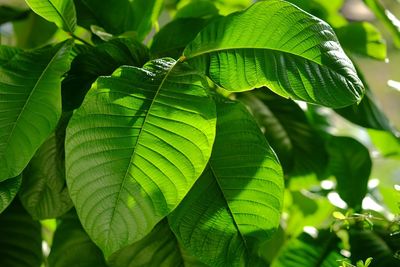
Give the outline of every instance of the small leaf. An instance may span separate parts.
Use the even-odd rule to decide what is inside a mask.
[[[337,183],[337,190],[340,196],[349,206],[357,211],[361,209],[362,200],[363,200],[367,192],[367,186],[372,164],[368,149],[356,140],[348,137],[332,137],[328,144],[328,150],[330,157],[329,168],[332,174],[336,177]]]
[[[68,188],[83,226],[93,240],[102,250],[107,258],[116,251],[139,240],[149,233],[157,223],[174,209],[183,198],[204,169],[210,156],[215,134],[215,104],[205,90],[203,77],[184,64],[180,64],[171,59],[159,59],[148,63],[142,68],[126,66],[119,68],[112,76],[100,77],[89,92],[80,108],[75,112],[67,128],[66,147],[66,168]]]
[[[25,267],[37,267],[41,266],[42,260],[42,249],[41,226],[38,221],[34,221],[24,209],[17,198],[15,199],[11,205],[2,213],[0,215],[0,266]]]
[[[0,74],[2,78],[0,82],[0,112],[2,116],[0,122],[0,181],[19,175],[26,166],[36,151],[53,131],[56,126],[61,114],[61,76],[69,69],[69,54],[72,42],[68,41],[58,45],[25,52],[13,50],[13,56],[3,62],[0,66]],[[10,49],[0,46],[0,50],[12,51]],[[2,58],[6,54],[0,53]]]
[[[400,136],[397,137],[392,134],[388,132],[373,130],[368,130],[368,133],[371,138],[374,145],[383,156],[386,157],[400,158]]]
[[[352,63],[342,49],[332,29],[328,24],[288,3],[280,0],[272,0],[259,2],[242,12],[237,13],[218,19],[206,26],[192,42],[186,47],[182,58],[210,77],[216,84],[230,91],[245,91],[265,86],[283,97],[296,99],[331,107],[343,107],[360,101],[364,92],[363,86]]]
[[[245,266],[258,261],[258,257],[254,254],[257,245],[270,238],[278,227],[283,199],[283,180],[281,167],[275,155],[253,119],[246,109],[239,103],[217,103],[217,110],[218,117],[217,126],[217,132],[212,155],[208,166],[182,202],[168,217],[171,227],[178,239],[189,252],[211,266]]]
[[[72,33],[75,31],[76,25],[76,15],[75,6],[72,0],[25,0],[26,2],[33,11],[47,20],[56,24],[60,28],[67,32]]]
[[[21,177],[20,175],[16,177],[8,179],[4,181],[0,182],[0,214],[8,207],[18,192],[21,184]]]
[[[175,19],[182,18],[201,18],[205,19],[214,17],[219,15],[219,12],[215,5],[213,1],[207,0],[200,0],[196,1],[192,1],[178,9],[175,15]]]
[[[346,216],[341,213],[342,212],[334,211],[336,212],[332,212],[334,213],[332,214],[335,219],[342,220],[346,220]]]
[[[58,224],[56,229],[50,254],[48,258],[49,267],[70,267],[74,266],[85,267],[107,267],[102,253],[98,247],[93,243],[82,227],[77,216],[73,210],[64,216],[63,216]]]
[[[133,14],[135,21],[134,26],[132,30],[136,32],[138,40],[142,41],[149,34],[153,27],[157,25],[159,16],[163,8],[164,0],[134,0],[131,5],[132,5]]]

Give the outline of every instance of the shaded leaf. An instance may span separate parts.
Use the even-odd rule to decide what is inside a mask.
[[[329,25],[292,5],[287,2],[276,0],[258,2],[243,12],[233,14],[214,21],[204,28],[194,40],[186,47],[183,58],[207,75],[216,83],[227,90],[236,91],[244,91],[266,86],[283,97],[297,99],[332,107],[343,107],[361,100],[364,89],[352,63],[343,51],[333,31]]]
[[[217,16],[219,15],[219,12],[215,5],[213,1],[207,0],[200,0],[196,1],[192,1],[185,5],[179,9],[177,11],[175,15],[175,19],[182,18],[201,18],[205,19]]]
[[[0,67],[0,75],[2,78],[0,82],[0,114],[2,114],[0,121],[0,181],[19,175],[26,166],[36,151],[46,139],[54,129],[61,114],[61,81],[60,77],[68,70],[69,66],[68,60],[72,42],[68,41],[52,47],[47,47],[36,50],[16,53],[7,60],[3,61]],[[10,51],[8,48],[0,47],[0,50],[4,50]]]
[[[29,13],[29,12],[30,11],[17,9],[13,7],[4,5],[0,5],[0,25],[7,22],[18,20],[25,18]]]
[[[47,20],[53,22],[60,28],[67,32],[72,33],[75,31],[76,25],[76,15],[75,6],[72,0],[25,0],[31,9],[36,13]]]
[[[124,267],[128,266],[143,267],[167,267],[171,266],[178,267],[205,267],[207,266],[186,253],[177,241],[173,233],[170,229],[167,220],[165,219],[156,225],[152,231],[145,237],[141,240],[123,249],[112,256],[109,262],[109,267]]]
[[[367,192],[369,176],[370,176],[372,164],[368,149],[356,140],[349,137],[332,137],[329,141],[327,147],[330,156],[329,167],[332,174],[336,177],[337,185],[337,190],[340,196],[349,206],[357,211],[361,209],[362,201]]]
[[[257,245],[270,238],[278,227],[283,199],[283,180],[281,167],[275,155],[253,119],[246,109],[239,103],[217,103],[217,112],[218,116],[216,137],[211,158],[207,168],[181,203],[168,217],[171,227],[178,239],[189,252],[211,266],[244,266],[250,264],[257,264],[259,259],[255,254]]]
[[[0,214],[0,266],[25,267],[37,267],[41,266],[42,260],[42,249],[41,226],[38,221],[34,221],[21,205],[17,198],[4,212]]]
[[[65,131],[67,124],[71,114],[64,114],[61,119],[56,130],[45,142],[39,149],[34,156],[23,173],[23,181],[19,196],[23,205],[31,216],[35,219],[42,219],[55,218],[60,216],[67,212],[72,206],[65,180],[65,153],[64,149]]]
[[[78,218],[74,211],[71,211],[62,218],[58,224],[55,232],[50,255],[49,254],[48,261],[50,267],[69,267],[73,266],[86,267],[107,267],[102,252],[91,240],[82,227]]]
[[[18,192],[21,184],[21,176],[16,176],[18,177],[8,179],[2,182],[0,182],[0,214],[5,210],[12,201]]]
[[[120,68],[111,76],[99,78],[87,95],[83,104],[74,114],[67,129],[66,148],[66,167],[68,187],[82,224],[89,235],[102,250],[107,258],[113,253],[147,235],[156,224],[176,207],[204,169],[210,156],[215,133],[215,109],[213,100],[206,93],[201,76],[185,65],[177,64],[173,59],[159,59],[148,63],[142,68],[125,66]]]
[[[79,107],[92,84],[98,77],[112,74],[119,66],[126,65],[141,67],[149,60],[149,56],[147,48],[133,39],[131,38],[115,38],[108,42],[99,45],[95,47],[87,47],[75,57],[71,64],[71,68],[67,74],[66,78],[62,82],[63,111],[70,111]]]

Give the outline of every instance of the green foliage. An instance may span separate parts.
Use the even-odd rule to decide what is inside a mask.
[[[0,41],[14,46],[0,45],[0,266],[175,267],[243,267],[248,266],[279,267],[398,266],[400,222],[394,213],[400,212],[399,174],[400,134],[375,99],[375,89],[369,86],[369,78],[357,65],[360,56],[382,61],[390,57],[391,45],[373,22],[349,21],[342,13],[344,0],[293,0],[289,1],[211,0],[26,0],[26,4],[13,0],[3,0],[0,5]],[[392,33],[394,41],[398,42],[397,19],[378,1],[365,1],[367,5]],[[347,136],[337,114],[356,125],[362,134]]]

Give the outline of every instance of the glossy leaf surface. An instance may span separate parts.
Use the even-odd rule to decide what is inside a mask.
[[[0,214],[7,208],[17,194],[21,184],[21,176],[17,176],[17,177],[5,180],[6,181],[0,182]]]
[[[66,146],[66,163],[67,181],[71,196],[83,226],[95,243],[100,246],[106,257],[118,250],[144,237],[165,216],[172,211],[183,198],[205,167],[210,156],[215,134],[215,106],[213,100],[207,95],[201,76],[186,65],[179,64],[171,59],[160,59],[148,63],[142,68],[124,66],[120,68],[111,76],[99,78],[87,95],[83,104],[74,114],[67,129]]]

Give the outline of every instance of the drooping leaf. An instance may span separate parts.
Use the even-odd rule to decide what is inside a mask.
[[[261,128],[265,136],[272,147],[277,154],[284,169],[285,174],[294,179],[309,176],[323,177],[327,165],[328,159],[327,153],[324,147],[324,142],[308,121],[303,111],[295,102],[278,96],[271,92],[266,92],[259,90],[253,92],[239,94],[238,99],[247,105]]]
[[[176,207],[204,169],[210,156],[215,133],[215,108],[213,100],[206,94],[202,77],[185,64],[180,64],[171,59],[160,59],[148,63],[142,68],[125,66],[118,69],[112,76],[99,78],[87,95],[83,104],[74,114],[67,129],[66,148],[66,167],[68,188],[84,228],[107,257],[116,251],[139,240],[150,232],[153,227]]]
[[[144,40],[147,35],[149,34],[153,27],[157,25],[159,16],[163,8],[164,0],[133,0],[132,3],[133,17],[134,15],[135,22],[133,30],[137,33],[137,37],[140,41]]]
[[[28,10],[24,10],[16,9],[16,8],[4,5],[0,5],[0,25],[7,22],[18,20],[25,18],[29,13],[29,11]]]
[[[177,11],[174,18],[176,19],[181,18],[201,18],[205,19],[214,17],[219,15],[219,12],[215,5],[213,1],[207,0],[200,0],[196,1],[192,1],[185,5],[179,9]]]
[[[391,236],[388,232],[378,231],[351,229],[349,232],[349,238],[351,249],[352,255],[351,253],[353,263],[360,259],[365,259],[369,257],[374,258],[369,267],[379,267],[383,266],[388,267],[396,267],[400,265],[400,259],[393,257],[396,251],[400,250],[400,238],[395,236]]]
[[[391,34],[393,38],[395,46],[396,45],[399,49],[400,47],[400,21],[396,16],[383,6],[380,0],[363,0],[364,2],[381,22],[382,22]]]
[[[19,21],[13,22],[13,27],[16,40],[17,46],[25,49],[29,49],[36,48],[48,43],[52,36],[53,37],[57,30],[57,26],[50,22],[44,19],[40,16],[33,12],[31,12],[26,19]]]
[[[100,1],[96,0],[73,0],[75,4],[77,12],[77,24],[89,30],[92,24],[104,28],[108,32],[114,34],[119,34],[133,29],[135,21],[133,16],[133,12],[131,4],[129,0]]]
[[[1,116],[0,123],[0,181],[19,175],[33,156],[35,152],[55,128],[61,113],[61,77],[69,68],[68,55],[71,48],[72,42],[68,41],[58,45],[25,52],[14,50],[14,55],[6,60],[1,59],[0,72],[1,79],[0,84],[0,112]],[[12,51],[10,49],[0,46],[0,50]]]
[[[180,18],[172,21],[166,25],[154,36],[152,44],[150,50],[153,56],[157,57],[161,57],[168,56],[177,59],[181,56],[184,49],[187,44],[192,41],[201,30],[207,25],[208,22],[209,21],[201,18]]]
[[[64,114],[61,119],[56,130],[45,142],[39,149],[34,156],[23,173],[23,181],[19,196],[23,205],[30,215],[35,219],[46,219],[59,217],[72,208],[72,203],[66,186],[65,175],[65,153],[64,149],[65,133],[66,127],[71,114]]]
[[[40,267],[42,262],[42,249],[41,226],[38,221],[34,221],[21,205],[17,198],[4,212],[0,214],[0,266],[25,267]]]
[[[207,168],[181,203],[169,216],[169,220],[171,227],[178,239],[189,252],[211,266],[248,266],[247,264],[254,264],[259,260],[254,254],[257,245],[271,237],[273,232],[278,228],[283,199],[283,178],[281,167],[276,157],[256,123],[246,109],[239,103],[217,103],[217,110],[218,117],[216,138],[213,149],[213,153]]]
[[[78,54],[71,63],[71,68],[62,83],[63,111],[69,111],[78,108],[81,104],[87,92],[90,88],[93,82],[100,76],[111,75],[119,66],[126,65],[141,67],[149,60],[149,56],[147,48],[133,39],[131,38],[115,38],[108,42],[99,45],[95,47],[85,48],[85,50]]]
[[[287,243],[282,249],[278,256],[271,265],[271,267],[297,267],[301,266],[308,267],[338,267],[340,263],[339,261],[343,259],[339,252],[337,245],[336,237],[331,233],[323,231],[319,233],[318,237],[315,239],[305,233],[301,234],[300,236],[289,241]]]
[[[85,267],[108,267],[101,251],[91,240],[82,227],[80,222],[74,210],[67,214],[63,216],[58,224],[56,229],[50,254],[48,258],[49,267],[70,267],[74,266]]]
[[[204,28],[199,34],[186,48],[183,54],[182,60],[186,60],[202,72],[207,74],[215,83],[228,90],[235,91],[244,91],[266,86],[279,95],[332,107],[342,107],[360,101],[364,90],[363,86],[352,63],[343,51],[332,29],[328,24],[288,3],[280,0],[261,1],[242,12],[233,14],[214,21]]]
[[[332,174],[336,177],[337,185],[337,190],[340,196],[349,206],[357,211],[361,208],[362,201],[366,194],[367,193],[368,181],[371,171],[372,164],[368,149],[363,145],[354,139],[349,137],[332,137],[329,141],[327,147],[330,156],[329,167]]]
[[[143,267],[167,267],[171,266],[176,267],[207,267],[207,266],[185,252],[177,240],[170,228],[166,219],[164,219],[156,225],[152,231],[143,239],[129,246],[114,254],[108,263],[110,267],[124,267],[128,266]]]
[[[2,182],[0,182],[0,214],[8,207],[18,192],[21,184],[21,177],[20,175],[14,178],[8,179]]]
[[[76,15],[75,6],[73,0],[25,0],[26,2],[33,11],[50,22],[54,22],[57,26],[67,32],[72,33],[75,31],[76,25]]]
[[[386,43],[381,34],[377,28],[371,24],[367,22],[356,22],[354,23],[350,23],[342,27],[336,29],[335,33],[336,32],[343,48],[353,53],[354,53],[380,60],[385,60],[387,56]]]

